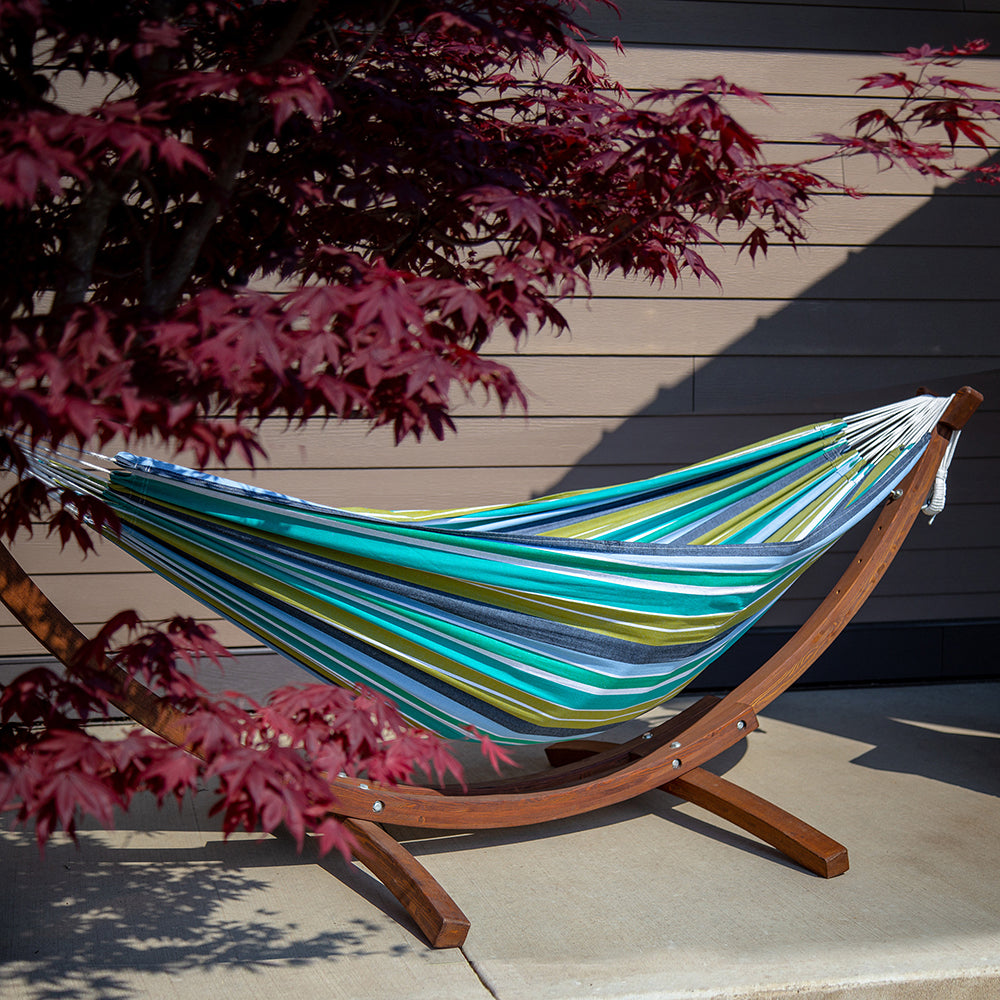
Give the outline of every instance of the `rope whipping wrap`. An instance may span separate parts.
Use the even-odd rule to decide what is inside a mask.
[[[678,692],[745,632],[819,555],[883,501],[918,460],[949,399],[919,397],[841,420],[805,427],[651,479],[492,507],[400,512],[331,508],[163,462],[120,453],[108,477],[83,462],[52,454],[34,456],[37,474],[54,487],[100,494],[114,509],[124,525],[116,543],[189,594],[325,680],[348,686],[366,685],[387,694],[412,721],[452,739],[467,736],[469,725],[505,744],[548,742],[598,732],[644,713]]]

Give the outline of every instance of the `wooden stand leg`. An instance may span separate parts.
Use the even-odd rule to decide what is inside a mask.
[[[662,790],[695,804],[743,829],[764,842],[769,844],[806,869],[827,879],[847,872],[849,866],[847,850],[844,846],[783,809],[729,781],[701,768],[696,768],[660,786]],[[570,763],[606,749],[609,744],[593,740],[582,740],[552,746],[546,752],[552,766]]]
[[[436,948],[459,947],[464,943],[470,926],[469,920],[440,885],[410,852],[376,824],[366,821],[353,819],[342,821],[358,841],[352,855],[378,878],[400,902],[426,936],[431,946]]]
[[[827,879],[847,872],[849,865],[846,847],[777,806],[727,780],[698,767],[661,787],[664,791],[691,802],[740,827],[759,839],[769,844],[806,869]]]

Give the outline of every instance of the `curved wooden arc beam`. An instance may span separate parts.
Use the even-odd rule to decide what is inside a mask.
[[[0,544],[0,598],[15,617],[45,648],[71,672],[87,639],[49,599],[26,573],[6,547]],[[103,658],[87,664],[87,668],[96,671],[105,682],[109,702],[138,723],[171,743],[197,755],[189,740],[186,716],[133,678],[119,666]]]
[[[457,787],[440,790],[427,786],[382,786],[349,778],[338,779],[333,783],[338,800],[338,812],[351,817],[404,826],[440,829],[489,829],[521,826],[570,817],[630,799],[685,773],[726,750],[758,726],[756,715],[746,706],[725,698],[675,739],[609,772],[580,782],[567,776],[573,772],[555,775],[558,785],[541,789],[482,792],[474,786],[464,791]]]

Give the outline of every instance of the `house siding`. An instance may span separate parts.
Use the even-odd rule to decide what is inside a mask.
[[[676,287],[613,277],[595,285],[593,297],[565,305],[570,332],[490,345],[495,356],[513,366],[528,392],[528,413],[501,414],[475,398],[456,406],[457,435],[394,447],[389,434],[350,424],[287,430],[281,421],[268,421],[262,431],[270,459],[262,468],[231,471],[258,484],[327,503],[394,508],[456,506],[512,500],[654,474],[811,421],[892,401],[925,386],[942,393],[968,383],[986,393],[986,402],[963,436],[950,478],[948,510],[931,525],[919,524],[858,619],[855,644],[847,638],[823,658],[822,679],[870,680],[881,676],[895,637],[906,636],[904,663],[890,677],[996,675],[1000,600],[1000,190],[977,184],[945,185],[897,170],[881,172],[859,160],[822,168],[866,193],[863,200],[833,193],[819,198],[811,214],[808,246],[774,246],[764,259],[737,258],[738,234],[729,233],[705,255],[723,285],[686,278]],[[586,20],[609,67],[635,93],[717,74],[765,94],[770,106],[733,104],[739,119],[764,138],[771,158],[799,160],[821,152],[817,134],[845,129],[851,117],[880,98],[856,94],[857,79],[893,64],[882,53],[924,43],[948,45],[981,36],[1000,42],[1000,9],[993,3],[885,2],[878,5],[625,0],[620,21],[601,11]],[[44,589],[86,632],[126,605],[155,620],[177,612],[204,615],[199,606],[107,545],[86,561],[40,536],[15,546],[15,554]],[[727,677],[799,624],[832,583],[859,537],[853,532],[770,612],[757,639],[731,654],[708,683]],[[0,616],[0,652],[19,657],[41,650],[4,612]],[[969,60],[961,74],[1000,87],[1000,57]],[[221,639],[237,648],[255,644],[235,627],[215,620]],[[628,51],[622,57],[605,41],[617,34]],[[961,149],[963,163],[979,162],[978,150]]]

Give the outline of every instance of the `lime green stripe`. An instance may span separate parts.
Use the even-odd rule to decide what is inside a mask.
[[[767,487],[797,469],[814,461],[816,457],[815,449],[801,448],[722,480],[709,483],[650,502],[633,506],[601,517],[543,533],[555,537],[585,537],[591,539],[629,541],[638,534],[646,535],[642,521],[676,512],[674,517],[660,526],[659,536],[710,516]],[[746,518],[742,516],[731,524],[740,525]]]

